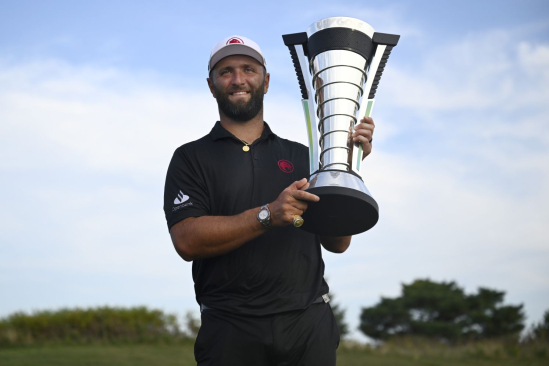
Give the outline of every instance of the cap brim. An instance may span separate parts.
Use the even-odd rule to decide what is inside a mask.
[[[220,60],[226,57],[234,55],[243,55],[251,57],[257,60],[261,65],[266,66],[263,57],[256,51],[252,48],[248,46],[239,44],[232,44],[224,47],[217,51],[210,59],[209,68],[210,72]]]

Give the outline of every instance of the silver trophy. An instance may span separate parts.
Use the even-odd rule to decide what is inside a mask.
[[[357,19],[345,17],[331,17],[313,23],[306,32],[283,35],[284,44],[289,47],[301,90],[309,144],[310,184],[308,191],[320,197],[320,202],[310,204],[303,216],[304,222],[302,229],[319,235],[334,236],[352,235],[369,230],[377,223],[379,216],[377,204],[366,187],[359,172],[363,154],[362,145],[353,145],[352,138],[355,124],[364,116],[371,117],[375,93],[391,50],[397,43],[400,36],[375,32],[369,24]]]

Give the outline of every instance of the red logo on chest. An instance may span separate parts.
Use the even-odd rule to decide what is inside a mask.
[[[291,162],[287,160],[282,159],[278,161],[278,165],[281,171],[282,171],[285,173],[290,173],[294,171],[294,166]]]

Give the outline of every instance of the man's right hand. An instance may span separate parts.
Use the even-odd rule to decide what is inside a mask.
[[[310,186],[305,177],[301,180],[293,183],[285,189],[282,192],[275,201],[269,204],[271,215],[272,226],[277,227],[282,227],[293,223],[294,215],[302,216],[308,206],[307,201],[312,202],[318,202],[320,198],[315,195],[304,191]]]

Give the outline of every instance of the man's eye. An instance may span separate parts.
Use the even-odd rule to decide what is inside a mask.
[[[254,72],[254,69],[252,68],[246,68],[246,71],[249,72]]]

